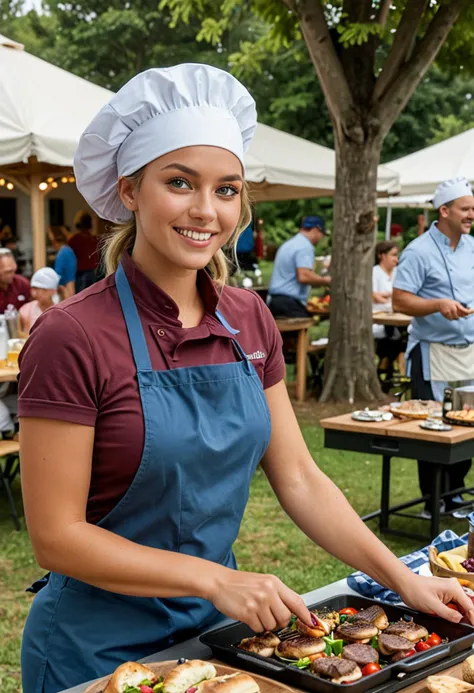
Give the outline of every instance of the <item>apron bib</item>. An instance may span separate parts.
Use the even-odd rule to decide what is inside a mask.
[[[237,537],[248,498],[252,476],[269,443],[271,431],[270,417],[262,385],[253,366],[234,337],[236,332],[217,311],[216,316],[232,335],[237,360],[231,363],[181,368],[165,371],[153,371],[140,319],[125,272],[120,264],[116,274],[116,284],[135,362],[145,426],[144,448],[140,465],[126,494],[98,525],[139,544],[200,557],[231,568],[237,567],[231,547]],[[71,578],[53,573],[35,598],[26,623],[22,646],[23,693],[55,693],[93,678],[109,674],[123,661],[140,659],[198,633],[221,619],[221,615],[209,601],[191,597],[167,599],[131,597],[108,592]]]

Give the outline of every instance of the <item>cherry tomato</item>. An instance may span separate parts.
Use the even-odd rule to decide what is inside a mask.
[[[426,642],[421,641],[416,644],[415,648],[417,652],[423,652],[427,650],[431,649],[431,645]]]
[[[459,608],[456,603],[451,602],[446,605],[446,606],[451,609],[459,612],[460,611]]]
[[[397,654],[396,656],[398,661],[414,655],[417,654],[415,649],[410,649],[412,650],[403,651]]]
[[[381,666],[378,664],[373,662],[366,665],[362,668],[362,674],[363,676],[367,676],[375,673],[381,670]]]
[[[322,653],[318,653],[313,655],[309,655],[308,658],[310,661],[314,661],[320,658],[326,658],[327,656],[323,651]]]
[[[441,637],[437,634],[432,632],[426,641],[427,645],[428,644],[432,647],[440,645],[442,641]]]
[[[340,616],[341,615],[352,616],[357,614],[358,613],[356,609],[351,607],[347,607],[342,609],[338,612]]]

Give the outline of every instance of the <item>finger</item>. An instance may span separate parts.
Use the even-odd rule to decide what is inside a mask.
[[[279,600],[277,604],[272,604],[271,607],[272,614],[279,628],[283,628],[287,626],[291,618],[291,611],[287,608],[283,602]]]
[[[445,605],[439,600],[433,607],[435,614],[447,620],[455,623],[459,623],[462,619],[462,615],[461,613],[450,608]]]
[[[240,619],[247,625],[256,633],[261,633],[265,631],[265,628],[259,618],[257,614],[248,615],[246,618]]]
[[[452,592],[449,592],[450,600],[455,602],[460,607],[461,611],[467,614],[474,609],[474,605],[471,599],[467,595],[459,584],[455,578],[453,578]]]
[[[280,593],[281,599],[288,609],[299,618],[303,623],[312,628],[314,627],[311,615],[303,600],[299,595],[283,585],[284,589]]]
[[[277,621],[275,618],[270,606],[268,606],[261,609],[260,610],[258,615],[259,619],[262,624],[264,631],[272,631],[276,629],[278,625]]]

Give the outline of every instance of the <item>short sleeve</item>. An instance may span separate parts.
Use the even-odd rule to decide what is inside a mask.
[[[426,271],[421,253],[419,253],[409,248],[407,248],[402,254],[400,262],[397,268],[394,284],[394,288],[416,294],[420,291],[424,283],[426,276]]]
[[[378,270],[378,265],[373,266],[372,277],[372,291],[375,292],[381,292],[382,290],[381,286],[380,285],[380,274]]]
[[[296,268],[301,268],[314,269],[314,259],[315,261],[314,250],[310,247],[306,248],[302,248],[297,251],[295,255]]]
[[[266,356],[263,375],[263,388],[268,389],[282,380],[285,376],[286,369],[283,354],[283,341],[274,318],[269,309],[262,299],[257,295],[255,296],[258,301],[262,324],[266,338],[266,347],[267,351]]]
[[[53,307],[45,312],[36,322],[28,339],[20,355],[19,363],[20,367],[19,383],[18,412],[19,417],[35,417],[66,421],[89,426],[95,426],[98,407],[98,380],[93,353],[88,337],[80,323],[64,309]]]
[[[70,282],[75,280],[77,262],[73,250],[64,245],[64,250],[58,254],[55,264],[55,271],[61,276],[60,285],[64,286]]]

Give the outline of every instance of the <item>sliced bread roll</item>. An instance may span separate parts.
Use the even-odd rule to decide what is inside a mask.
[[[214,665],[209,662],[198,660],[191,660],[175,667],[168,673],[163,682],[163,693],[185,693],[190,688],[196,686],[200,683],[208,679],[215,678],[217,673]]]
[[[247,674],[236,672],[238,673],[223,676],[202,682],[197,689],[197,693],[259,693],[259,687],[257,683],[252,677]]]
[[[444,675],[439,676],[429,676],[427,679],[427,687],[431,693],[466,693],[469,691],[474,691],[474,687],[473,685],[450,676]]]
[[[118,667],[110,678],[103,693],[123,693],[126,686],[138,687],[144,680],[156,681],[156,676],[153,671],[146,666],[142,664],[134,662],[126,662]]]

